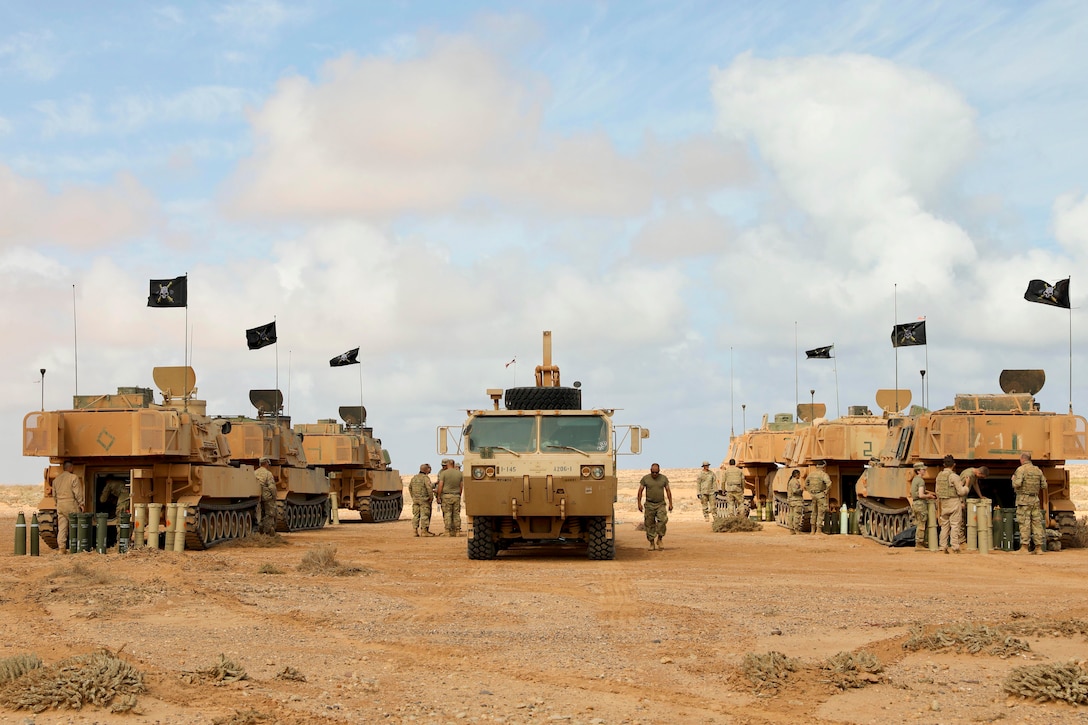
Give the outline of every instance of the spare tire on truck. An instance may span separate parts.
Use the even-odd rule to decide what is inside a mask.
[[[581,389],[570,387],[516,387],[505,390],[505,407],[509,410],[581,410]]]

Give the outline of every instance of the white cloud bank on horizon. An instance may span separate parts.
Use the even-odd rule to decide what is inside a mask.
[[[648,212],[654,200],[699,195],[749,178],[748,162],[739,147],[708,137],[694,137],[675,144],[649,138],[638,155],[622,155],[604,132],[589,130],[565,137],[546,131],[542,119],[549,95],[541,80],[517,77],[496,57],[466,39],[443,38],[425,55],[407,60],[347,55],[326,63],[318,82],[296,75],[283,79],[270,99],[251,116],[257,141],[254,157],[244,162],[227,189],[227,209],[245,216],[308,216],[339,215],[383,218],[406,214],[444,214],[479,205],[530,214],[629,216]]]

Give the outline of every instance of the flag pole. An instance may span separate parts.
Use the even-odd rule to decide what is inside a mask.
[[[731,428],[730,441],[735,435],[735,419],[734,396],[733,354],[733,349],[731,345],[730,350],[730,394],[731,416]]]
[[[799,363],[798,359],[797,322],[795,319],[795,412],[799,410]]]
[[[189,367],[189,333],[188,310],[188,298],[187,273],[185,273],[185,289],[186,290],[184,328],[183,332],[184,342],[183,367]],[[183,397],[183,410],[187,412],[187,406],[191,391],[185,390]],[[186,387],[188,387],[188,371],[183,371],[186,383]]]
[[[277,339],[274,345],[275,349],[275,389],[278,395],[279,394],[278,373],[278,333],[277,335]],[[279,422],[279,414],[281,405],[277,404],[275,407],[275,424],[278,428]],[[275,315],[273,325],[277,321]]]
[[[894,376],[895,390],[895,398],[896,411],[897,415],[901,409],[899,403],[898,390],[898,339],[892,339],[895,355],[895,372]],[[897,331],[898,324],[897,319],[897,283],[893,283],[893,338],[894,338]]]
[[[292,352],[293,351],[289,350],[288,378],[287,381],[287,416],[290,417],[290,406],[291,386]]]
[[[929,378],[928,357],[928,335],[925,347],[925,377]],[[927,383],[926,379],[923,379],[923,399],[922,404],[925,409],[926,406],[926,401],[928,398]]]
[[[1072,308],[1070,303],[1069,312],[1069,413],[1073,414],[1072,376],[1073,372],[1073,361],[1072,328]],[[1067,284],[1066,290],[1068,295],[1069,284]],[[1071,282],[1071,275],[1068,279]]]
[[[74,359],[74,373],[75,395],[78,395],[78,330],[77,321],[76,298],[76,285],[72,284],[72,291],[73,321]]]
[[[832,358],[834,360],[833,367],[835,379],[836,399],[836,413],[837,417],[841,417],[841,408],[839,402],[839,386],[837,372],[837,355],[833,355]],[[832,347],[833,352],[835,346],[833,342]]]

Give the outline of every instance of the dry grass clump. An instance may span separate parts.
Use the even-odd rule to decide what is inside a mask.
[[[727,532],[725,533],[759,531],[763,529],[761,524],[745,516],[717,516],[713,518],[712,527],[712,531],[717,532]]]
[[[760,695],[767,695],[776,693],[778,688],[786,683],[790,674],[798,670],[798,661],[776,651],[771,651],[763,654],[747,653],[740,668],[742,673],[753,683],[753,693]]]
[[[330,544],[322,544],[315,547],[306,553],[297,568],[299,572],[312,575],[339,576],[348,576],[360,573],[370,573],[370,570],[354,567],[345,566],[336,560],[336,547]]]
[[[30,671],[42,667],[42,661],[37,655],[28,653],[10,657],[0,660],[0,684],[7,683],[20,677]]]
[[[1061,701],[1077,705],[1088,705],[1088,670],[1074,661],[1061,664],[1048,664],[1032,665],[1014,668],[1005,679],[1003,687],[1007,693],[1035,700],[1036,702]]]
[[[305,676],[295,668],[286,665],[281,671],[276,674],[275,679],[279,680],[290,681],[306,682],[307,680]]]
[[[143,674],[108,650],[102,650],[94,653],[71,657],[49,666],[39,667],[8,683],[0,691],[0,703],[12,709],[24,709],[39,713],[51,708],[80,710],[84,705],[96,705],[117,713],[130,711],[135,707],[137,695],[146,691],[143,681]]]
[[[111,583],[110,577],[103,571],[91,567],[82,561],[75,561],[69,564],[58,565],[48,576],[49,581],[66,578],[78,581],[83,584],[97,584],[102,585]]]
[[[867,652],[853,653],[845,650],[827,659],[820,668],[829,671],[829,677],[827,681],[842,690],[853,688],[860,688],[870,684],[882,681],[883,666],[875,656]]]
[[[1003,624],[1000,629],[1004,632],[1019,636],[1048,636],[1069,638],[1078,635],[1088,638],[1088,621],[1077,619],[1054,621],[1029,621]],[[1027,615],[1018,615],[1014,612],[1013,618],[1020,619]]]
[[[957,652],[967,652],[973,654],[978,654],[983,651],[987,654],[1005,658],[1031,649],[1027,643],[1005,632],[1001,628],[984,625],[952,625],[939,628],[928,634],[920,627],[912,628],[910,637],[902,646],[909,651],[953,649]]]
[[[188,684],[195,684],[205,681],[220,683],[233,682],[247,679],[248,675],[244,669],[221,653],[217,662],[207,667],[193,671],[182,672],[181,679]]]
[[[247,536],[241,538],[225,541],[217,546],[227,548],[269,548],[288,545],[288,541],[283,537],[277,533],[269,534],[265,534],[255,531]]]
[[[267,574],[280,575],[286,572],[275,565],[270,563],[262,563],[258,569],[258,573],[263,574]]]

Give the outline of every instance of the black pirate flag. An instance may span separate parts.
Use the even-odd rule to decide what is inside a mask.
[[[820,347],[805,351],[806,359],[831,359],[832,355],[831,353],[834,345]]]
[[[1049,305],[1067,309],[1071,308],[1069,293],[1069,287],[1070,279],[1059,280],[1052,285],[1045,281],[1036,279],[1030,281],[1024,296],[1027,301]]]
[[[276,323],[274,321],[265,325],[246,330],[247,345],[250,350],[260,349],[273,344],[277,342]]]
[[[925,321],[906,323],[894,326],[891,338],[893,347],[898,347],[926,345],[926,334]]]
[[[187,276],[181,276],[173,279],[150,280],[150,292],[147,303],[147,307],[166,308],[187,307]]]
[[[335,367],[346,366],[360,363],[358,356],[360,348],[357,347],[342,354],[330,360],[330,366]]]

